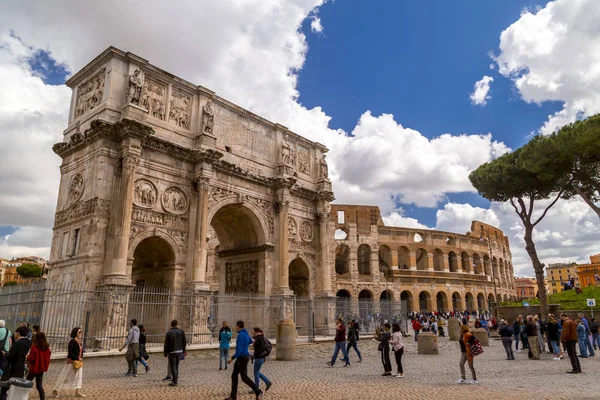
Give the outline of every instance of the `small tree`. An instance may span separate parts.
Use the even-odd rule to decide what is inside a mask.
[[[15,281],[10,281],[6,282],[2,285],[5,286],[12,286],[17,285],[17,282]]]
[[[471,182],[481,195],[490,201],[509,202],[519,217],[525,229],[524,239],[526,244],[526,250],[532,262],[538,287],[542,317],[546,318],[548,314],[548,307],[544,276],[544,265],[539,259],[533,239],[533,230],[542,220],[550,209],[564,193],[564,176],[560,173],[553,172],[552,168],[542,169],[543,173],[532,172],[527,166],[532,165],[541,165],[549,162],[550,158],[548,152],[553,150],[553,146],[548,146],[544,137],[538,136],[521,148],[512,153],[505,154],[497,159],[482,165],[470,174],[469,178]],[[552,199],[539,216],[534,216],[535,201]]]
[[[18,267],[17,267],[16,271],[18,275],[25,279],[32,278],[36,278],[41,277],[43,272],[42,268],[35,264],[31,264],[25,263]]]

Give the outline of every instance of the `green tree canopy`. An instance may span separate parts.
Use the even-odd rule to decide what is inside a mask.
[[[24,263],[21,266],[17,267],[16,271],[18,275],[19,275],[23,278],[32,278],[41,277],[43,271],[41,267],[36,264],[32,264]]]

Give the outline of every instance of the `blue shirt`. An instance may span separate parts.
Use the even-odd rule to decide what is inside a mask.
[[[582,323],[584,324],[586,331],[589,331],[589,327],[587,319],[584,316],[581,320]]]
[[[577,325],[577,332],[578,338],[586,338],[586,329],[583,323],[581,323]]]
[[[236,343],[236,349],[235,353],[232,358],[235,359],[241,357],[250,356],[249,350],[249,346],[252,342],[252,340],[248,333],[248,331],[244,328],[238,332]]]

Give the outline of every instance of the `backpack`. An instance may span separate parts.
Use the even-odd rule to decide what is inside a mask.
[[[476,356],[482,354],[484,351],[480,343],[476,337],[473,337],[473,341],[469,344],[470,352],[471,356],[475,357]]]
[[[265,352],[265,358],[269,356],[271,354],[272,350],[272,345],[270,341],[265,337],[263,335],[264,340]]]

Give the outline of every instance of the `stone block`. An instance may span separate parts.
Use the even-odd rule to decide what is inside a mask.
[[[282,321],[277,325],[276,342],[275,350],[276,352],[276,360],[285,361],[290,361],[295,359],[296,341],[296,326],[292,319],[287,319]]]
[[[488,335],[486,330],[482,328],[479,328],[475,329],[471,329],[471,333],[477,338],[482,346],[489,346],[489,340]]]
[[[418,346],[418,354],[435,355],[439,355],[438,342],[438,337],[434,334],[430,332],[424,332],[419,334],[417,338]]]
[[[449,318],[447,326],[448,326],[448,330],[449,340],[452,341],[458,341],[460,336],[460,322],[458,319],[454,318]]]

